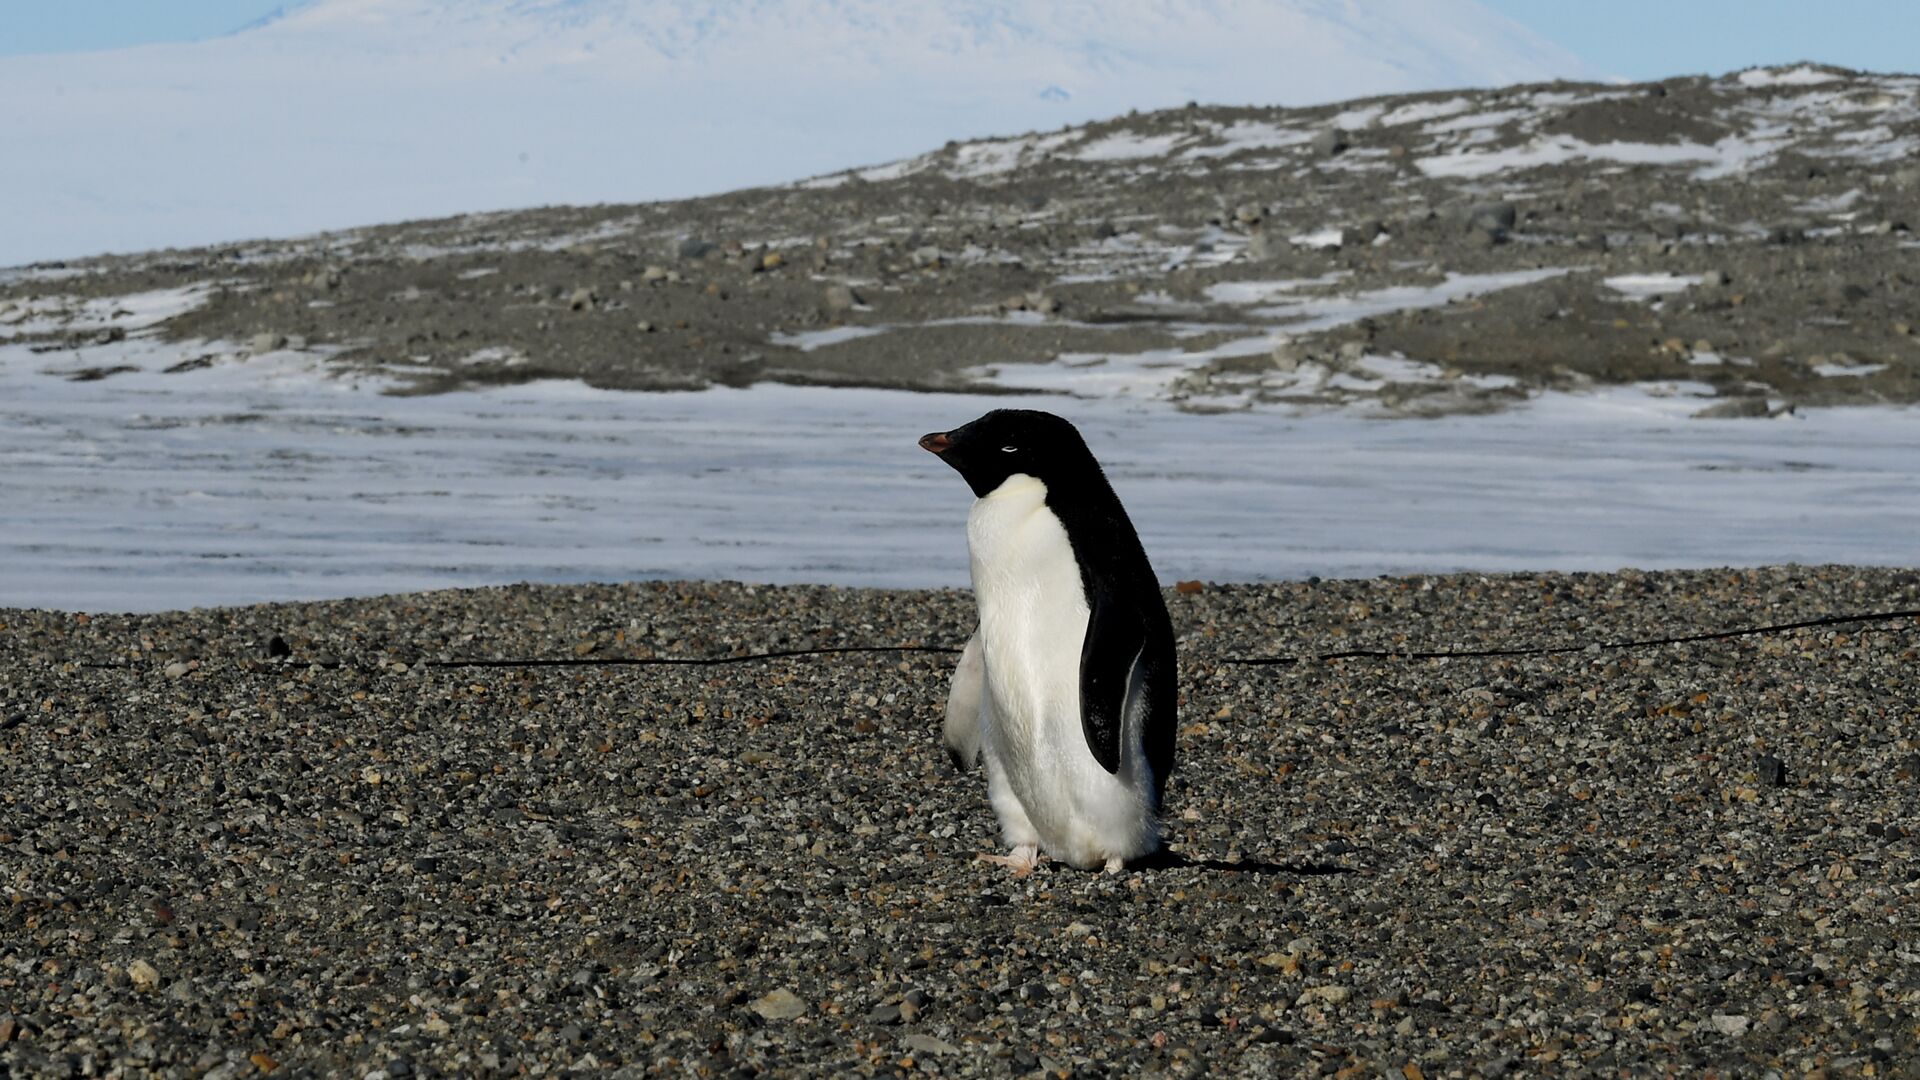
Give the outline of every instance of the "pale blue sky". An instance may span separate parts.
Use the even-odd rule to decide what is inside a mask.
[[[1598,72],[1639,79],[1700,72],[1720,72],[1758,64],[1810,59],[1873,70],[1920,71],[1920,0],[1589,0],[1481,0],[1580,56]],[[102,49],[152,42],[196,40],[229,32],[275,11],[285,0],[0,0],[0,55]]]

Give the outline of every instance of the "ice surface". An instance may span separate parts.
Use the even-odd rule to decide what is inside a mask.
[[[83,384],[49,379],[23,347],[0,348],[0,605],[150,609],[510,582],[706,578],[908,586],[965,584],[965,487],[913,441],[1010,402],[1005,398],[772,386],[680,394],[628,394],[555,383],[425,397],[396,397],[319,376],[310,358],[282,353],[170,376],[157,370],[181,348],[137,339],[91,359],[139,362],[148,370]],[[1020,400],[1067,414],[1083,428],[1137,522],[1162,578],[1253,579],[1416,571],[1705,566],[1799,561],[1910,564],[1920,505],[1920,413],[1888,409],[1816,412],[1800,420],[1689,422],[1698,401],[1626,388],[1589,396],[1551,395],[1501,415],[1388,424],[1343,414],[1188,416],[1163,405],[1111,400]],[[1397,373],[1386,357],[1366,360],[1383,377]]]

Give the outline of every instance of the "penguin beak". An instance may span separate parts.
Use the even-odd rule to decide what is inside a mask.
[[[947,433],[932,433],[921,437],[918,443],[920,447],[935,454],[943,453],[955,445]]]

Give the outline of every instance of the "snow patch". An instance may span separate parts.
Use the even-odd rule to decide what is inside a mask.
[[[1681,292],[1704,282],[1706,277],[1699,275],[1679,275],[1668,273],[1644,273],[1612,276],[1604,279],[1604,284],[1610,289],[1637,299],[1646,299]]]
[[[1817,85],[1840,80],[1838,75],[1818,70],[1809,65],[1801,65],[1789,69],[1769,68],[1758,68],[1742,72],[1736,78],[1740,85],[1752,88],[1783,86],[1802,86]]]
[[[1082,161],[1099,162],[1121,161],[1163,156],[1188,138],[1185,134],[1144,135],[1131,132],[1120,132],[1081,146],[1072,156]]]

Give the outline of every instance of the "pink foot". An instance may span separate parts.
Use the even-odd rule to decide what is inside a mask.
[[[1004,855],[981,854],[976,857],[976,861],[991,863],[1006,866],[1012,869],[1014,878],[1022,878],[1031,873],[1041,859],[1036,845],[1021,845],[1015,847],[1010,854]]]

